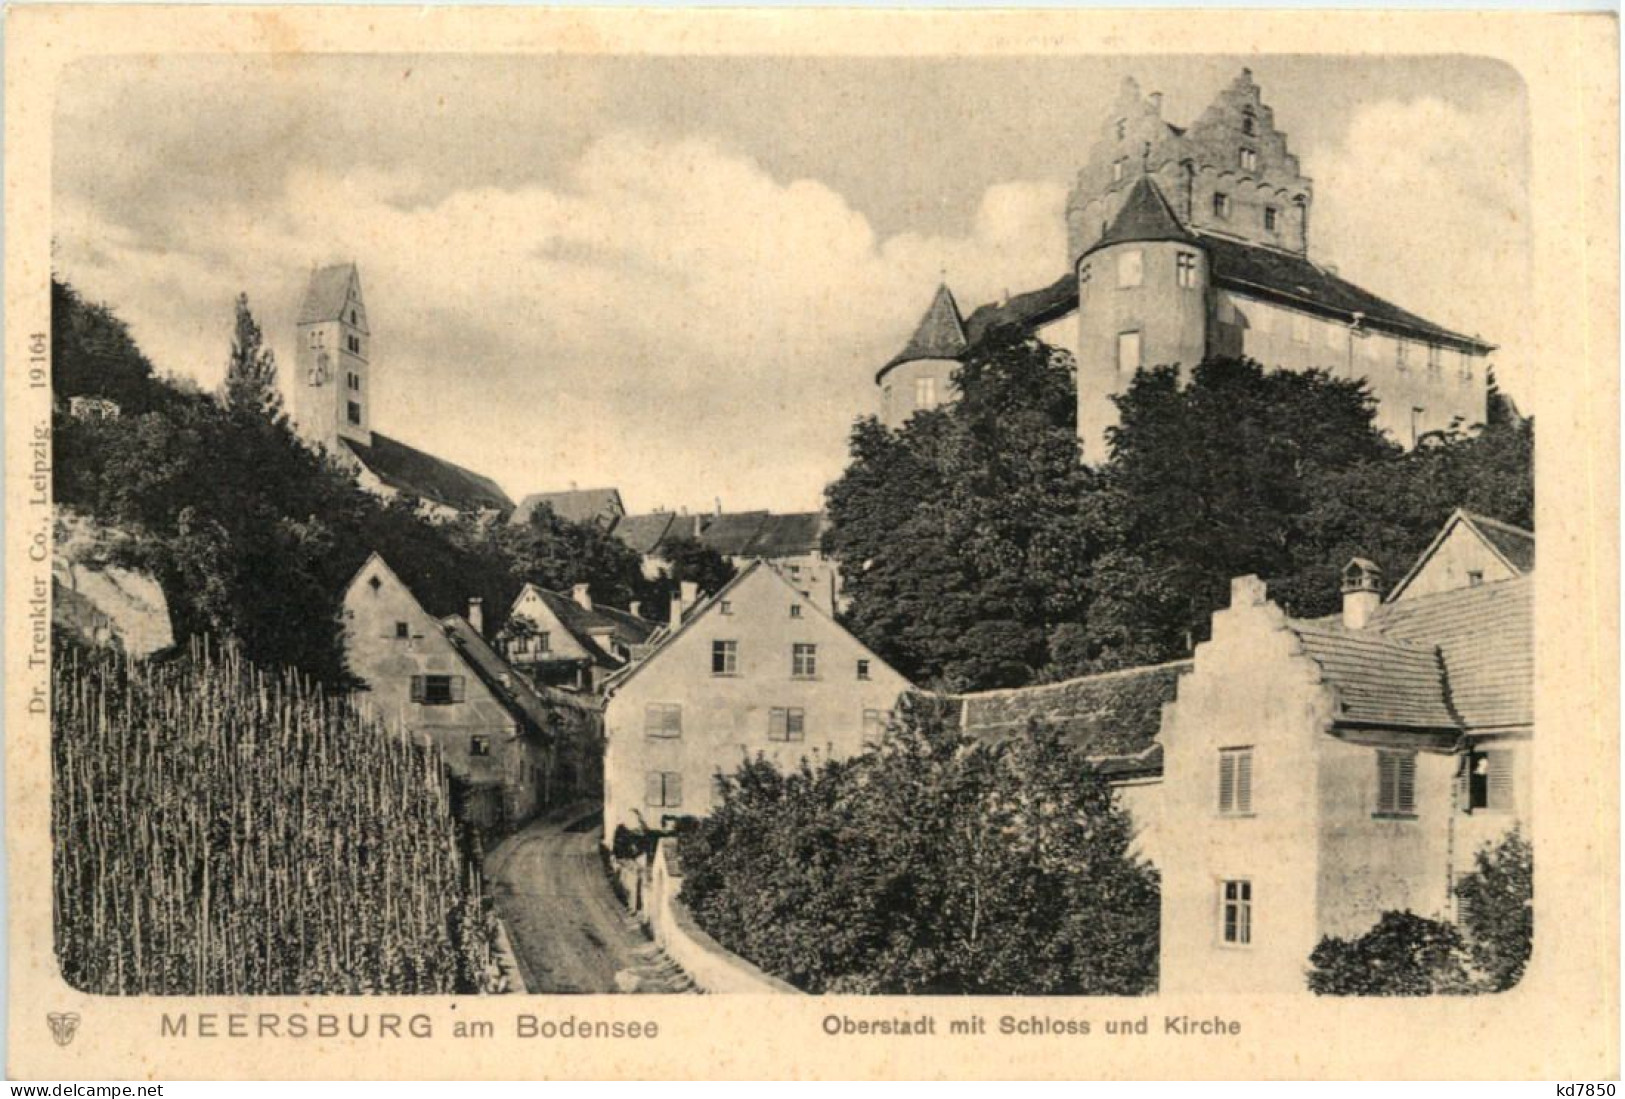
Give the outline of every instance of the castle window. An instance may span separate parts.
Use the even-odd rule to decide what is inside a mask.
[[[1379,750],[1377,751],[1378,777],[1378,789],[1376,813],[1377,817],[1414,818],[1416,813],[1415,794],[1416,755],[1413,751]]]
[[[361,410],[361,406],[356,401],[349,401],[347,404],[347,416],[349,423],[356,425],[360,425],[362,421]]]
[[[1231,216],[1231,200],[1228,194],[1217,191],[1213,196],[1213,212],[1216,217],[1228,220]]]
[[[1241,147],[1239,156],[1241,170],[1248,172],[1254,172],[1257,168],[1257,155],[1255,150],[1247,147]]]
[[[361,380],[359,374],[352,372],[348,372],[347,379],[349,389],[353,391],[359,391],[361,388]]]
[[[1119,288],[1134,288],[1142,285],[1143,271],[1143,253],[1137,249],[1119,254],[1117,265],[1117,280]]]
[[[1178,284],[1181,288],[1191,289],[1197,286],[1196,268],[1196,257],[1195,253],[1181,252],[1176,254],[1176,272]]]
[[[1247,816],[1253,813],[1251,784],[1253,767],[1253,749],[1249,747],[1221,749],[1219,753],[1219,772],[1218,809],[1222,815]]]
[[[1225,880],[1221,884],[1222,941],[1228,945],[1240,946],[1249,945],[1251,941],[1251,884],[1249,880]]]
[[[645,709],[645,732],[648,737],[667,739],[680,738],[682,729],[682,711],[680,705],[667,703],[648,703]]]
[[[938,403],[936,388],[936,379],[932,377],[922,377],[915,380],[915,408],[920,409],[931,409],[936,407]]]
[[[1278,225],[1278,211],[1276,207],[1270,206],[1264,207],[1263,217],[1264,227],[1266,231],[1273,232],[1277,231]]]
[[[1257,123],[1255,111],[1251,107],[1244,109],[1242,119],[1242,129],[1244,134],[1248,136],[1256,136],[1257,132]]]
[[[358,336],[351,334],[346,336],[346,344],[347,348],[351,353],[359,355],[361,352],[361,342]]]
[[[1117,363],[1119,373],[1136,372],[1141,367],[1141,333],[1136,330],[1119,333]]]

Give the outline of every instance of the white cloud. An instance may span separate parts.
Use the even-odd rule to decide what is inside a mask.
[[[385,432],[496,476],[513,494],[586,482],[619,484],[633,509],[707,503],[718,494],[731,506],[814,507],[841,466],[851,418],[872,409],[872,372],[903,344],[944,268],[966,310],[1002,292],[1046,285],[1064,269],[1063,188],[1015,181],[990,188],[963,236],[901,235],[882,240],[842,195],[815,180],[778,181],[750,159],[699,137],[660,139],[623,131],[593,142],[562,176],[565,185],[460,190],[430,205],[410,205],[420,183],[411,173],[291,171],[278,194],[240,190],[188,195],[174,209],[142,213],[166,228],[161,246],[68,196],[58,206],[58,268],[88,295],[113,303],[159,366],[216,385],[223,369],[234,294],[247,289],[285,373],[291,373],[294,314],[310,265],[348,257],[359,262],[374,333],[378,424]]]

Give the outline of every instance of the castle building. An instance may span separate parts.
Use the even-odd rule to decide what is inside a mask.
[[[1326,370],[1334,376],[1366,379],[1378,401],[1378,425],[1404,447],[1455,424],[1484,422],[1490,345],[1417,316],[1353,284],[1309,255],[1313,189],[1248,70],[1244,69],[1193,124],[1183,128],[1163,120],[1160,93],[1143,96],[1133,78],[1125,80],[1070,191],[1066,209],[1068,272],[1044,288],[981,307],[964,318],[943,286],[907,347],[877,374],[883,423],[897,428],[918,410],[952,399],[952,372],[989,328],[1012,323],[1077,356],[1079,431],[1086,461],[1105,460],[1107,432],[1117,421],[1113,402],[1142,368],[1175,364],[1188,370],[1210,356],[1247,356],[1273,369]]]
[[[312,273],[297,319],[296,377],[292,381],[292,417],[302,438],[355,469],[360,486],[386,498],[404,493],[418,500],[424,512],[434,518],[452,518],[459,514],[508,514],[515,505],[492,479],[449,462],[373,430],[373,411],[377,388],[372,356],[372,337],[356,265],[347,263],[317,269]]]

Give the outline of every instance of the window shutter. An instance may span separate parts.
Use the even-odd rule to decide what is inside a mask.
[[[665,807],[680,807],[682,803],[682,777],[680,773],[667,773],[665,777]]]
[[[1239,813],[1252,813],[1251,790],[1252,751],[1236,752],[1235,810]]]
[[[1416,758],[1414,752],[1396,755],[1396,811],[1407,815],[1415,813],[1415,786]]]
[[[457,703],[465,701],[465,677],[461,675],[454,675],[449,677],[449,693],[450,701]]]
[[[1219,791],[1219,812],[1233,812],[1235,803],[1235,757],[1233,753],[1223,752],[1220,756]]]
[[[417,703],[422,703],[425,697],[424,682],[424,677],[420,675],[415,675],[410,678],[410,701]]]
[[[1484,753],[1488,763],[1488,808],[1497,811],[1510,811],[1515,808],[1513,786],[1513,760],[1511,750],[1491,750]]]
[[[1456,811],[1466,813],[1471,811],[1472,805],[1471,783],[1472,761],[1473,755],[1469,752],[1458,756],[1458,766],[1455,777],[1455,789],[1454,794]]]
[[[646,776],[646,804],[652,807],[661,807],[664,803],[663,783],[664,775],[659,772],[649,772]]]
[[[788,713],[786,709],[776,707],[771,709],[770,716],[769,739],[774,740],[786,740],[788,733]]]

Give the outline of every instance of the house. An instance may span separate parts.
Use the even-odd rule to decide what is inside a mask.
[[[546,505],[559,518],[570,522],[600,526],[607,530],[613,527],[627,513],[617,488],[611,487],[581,490],[573,486],[567,491],[528,494],[513,511],[509,521],[521,525],[529,522],[538,509]]]
[[[378,380],[372,361],[372,334],[355,264],[343,263],[314,270],[297,316],[297,375],[290,380],[292,418],[302,438],[353,469],[360,486],[386,499],[403,494],[417,500],[424,513],[432,518],[450,519],[462,514],[493,517],[512,512],[513,503],[492,479],[373,430],[373,409]]]
[[[1085,458],[1094,463],[1106,459],[1106,432],[1117,422],[1114,402],[1141,369],[1170,363],[1190,368],[1210,356],[1248,356],[1274,369],[1325,369],[1338,377],[1365,378],[1378,402],[1377,424],[1402,445],[1413,446],[1430,432],[1486,420],[1488,344],[1414,314],[1342,278],[1335,267],[1310,257],[1312,190],[1250,71],[1245,69],[1189,127],[1164,121],[1160,94],[1145,96],[1130,78],[1102,122],[1067,200],[1066,271],[1047,286],[961,314],[952,294],[942,285],[905,348],[876,372],[882,422],[898,428],[916,412],[954,399],[952,374],[993,326],[1010,323],[1076,356],[1079,430]]]
[[[597,785],[591,758],[599,727],[596,709],[560,692],[531,687],[484,642],[479,601],[471,601],[469,616],[438,619],[428,613],[380,555],[374,553],[351,580],[342,599],[345,658],[350,672],[365,685],[365,704],[389,726],[436,744],[458,784],[458,815],[477,826],[501,830],[528,817],[541,808]]]
[[[576,584],[570,594],[548,590],[534,584],[525,584],[510,610],[504,632],[504,648],[508,661],[526,673],[534,683],[587,692],[596,690],[607,676],[626,665],[661,626],[640,616],[636,604],[628,611],[594,603],[588,584]]]
[[[645,655],[605,682],[605,739],[604,840],[610,843],[617,827],[664,829],[678,818],[705,816],[715,804],[718,777],[732,772],[748,757],[761,755],[785,767],[808,755],[840,759],[860,752],[883,735],[898,696],[911,685],[856,639],[771,564],[754,559],[716,593],[685,612]]]
[[[1302,990],[1309,954],[1323,936],[1358,937],[1390,909],[1444,917],[1455,915],[1453,883],[1473,866],[1474,854],[1528,817],[1533,720],[1533,535],[1458,511],[1402,583],[1384,598],[1380,569],[1357,557],[1343,570],[1343,614],[1309,621],[1287,617],[1255,576],[1235,579],[1229,607],[1213,614],[1211,639],[1200,645],[1165,711],[1160,736],[1164,756],[1158,865],[1162,873],[1162,988],[1172,994],[1222,988],[1231,993]]]

